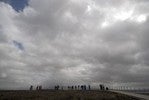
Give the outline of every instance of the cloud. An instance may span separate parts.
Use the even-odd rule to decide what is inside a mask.
[[[148,64],[149,53],[148,50],[148,36],[148,5],[148,1],[131,1],[123,0],[119,1],[115,0],[110,1],[96,0],[93,1],[89,0],[43,0],[45,1],[37,0],[30,0],[25,8],[21,11],[17,12],[8,4],[0,2],[0,21],[0,70],[0,88],[26,88],[31,84],[35,85],[42,84],[47,87],[52,86],[55,84],[98,84],[101,82],[110,83],[108,82],[123,83],[134,83],[138,85],[143,86],[142,84],[147,84],[149,81],[147,77],[149,69]]]
[[[22,44],[21,43],[14,40],[13,41],[14,46],[20,50],[24,50],[24,48]]]

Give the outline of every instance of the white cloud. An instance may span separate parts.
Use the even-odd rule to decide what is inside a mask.
[[[137,21],[141,23],[141,22],[145,22],[146,20],[146,16],[144,15],[140,15],[139,17],[138,15]]]

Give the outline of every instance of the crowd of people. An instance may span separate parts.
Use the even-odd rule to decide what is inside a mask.
[[[73,86],[69,86],[68,85],[67,90],[90,90],[91,88],[91,86],[89,84],[88,86],[84,85],[77,85]],[[59,89],[63,90],[64,88],[62,85],[61,87],[58,85],[53,88],[56,90],[61,90]]]
[[[99,86],[101,91],[102,90],[109,90],[109,88],[104,86],[105,85],[101,84]]]
[[[84,90],[84,91],[87,90],[91,90],[91,86],[90,85],[86,86],[88,85],[76,85],[74,86],[67,86],[67,89],[65,87],[65,90]],[[55,87],[54,85],[54,90],[64,90],[64,86],[62,86],[56,85]],[[108,90],[110,89],[102,84],[99,85],[100,90],[105,91],[103,90]],[[42,86],[40,85],[36,87],[36,90],[42,90]],[[33,90],[33,86],[31,84],[30,89],[31,90]]]
[[[37,85],[36,90],[42,90],[42,86],[40,86],[42,85],[38,86]],[[33,90],[33,85],[31,85],[30,88],[30,90]]]
[[[74,86],[69,86],[65,88],[67,90],[91,90],[91,86],[90,85],[86,86],[88,85],[76,85]],[[105,91],[103,90],[108,90],[110,89],[102,84],[99,85],[100,90]],[[65,87],[57,85],[53,88],[56,90],[63,90],[64,88]]]

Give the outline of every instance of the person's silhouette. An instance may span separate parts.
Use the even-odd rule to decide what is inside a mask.
[[[31,90],[33,90],[33,86],[31,84],[30,89]]]

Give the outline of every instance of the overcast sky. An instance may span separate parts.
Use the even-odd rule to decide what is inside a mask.
[[[22,0],[22,2],[18,2],[18,0],[0,0],[0,89],[12,89],[29,87],[31,85],[37,85],[41,84],[48,87],[57,84],[65,85],[68,84],[97,84],[101,82],[104,83],[119,83],[134,84],[138,86],[149,86],[149,15],[149,0],[28,0]]]

